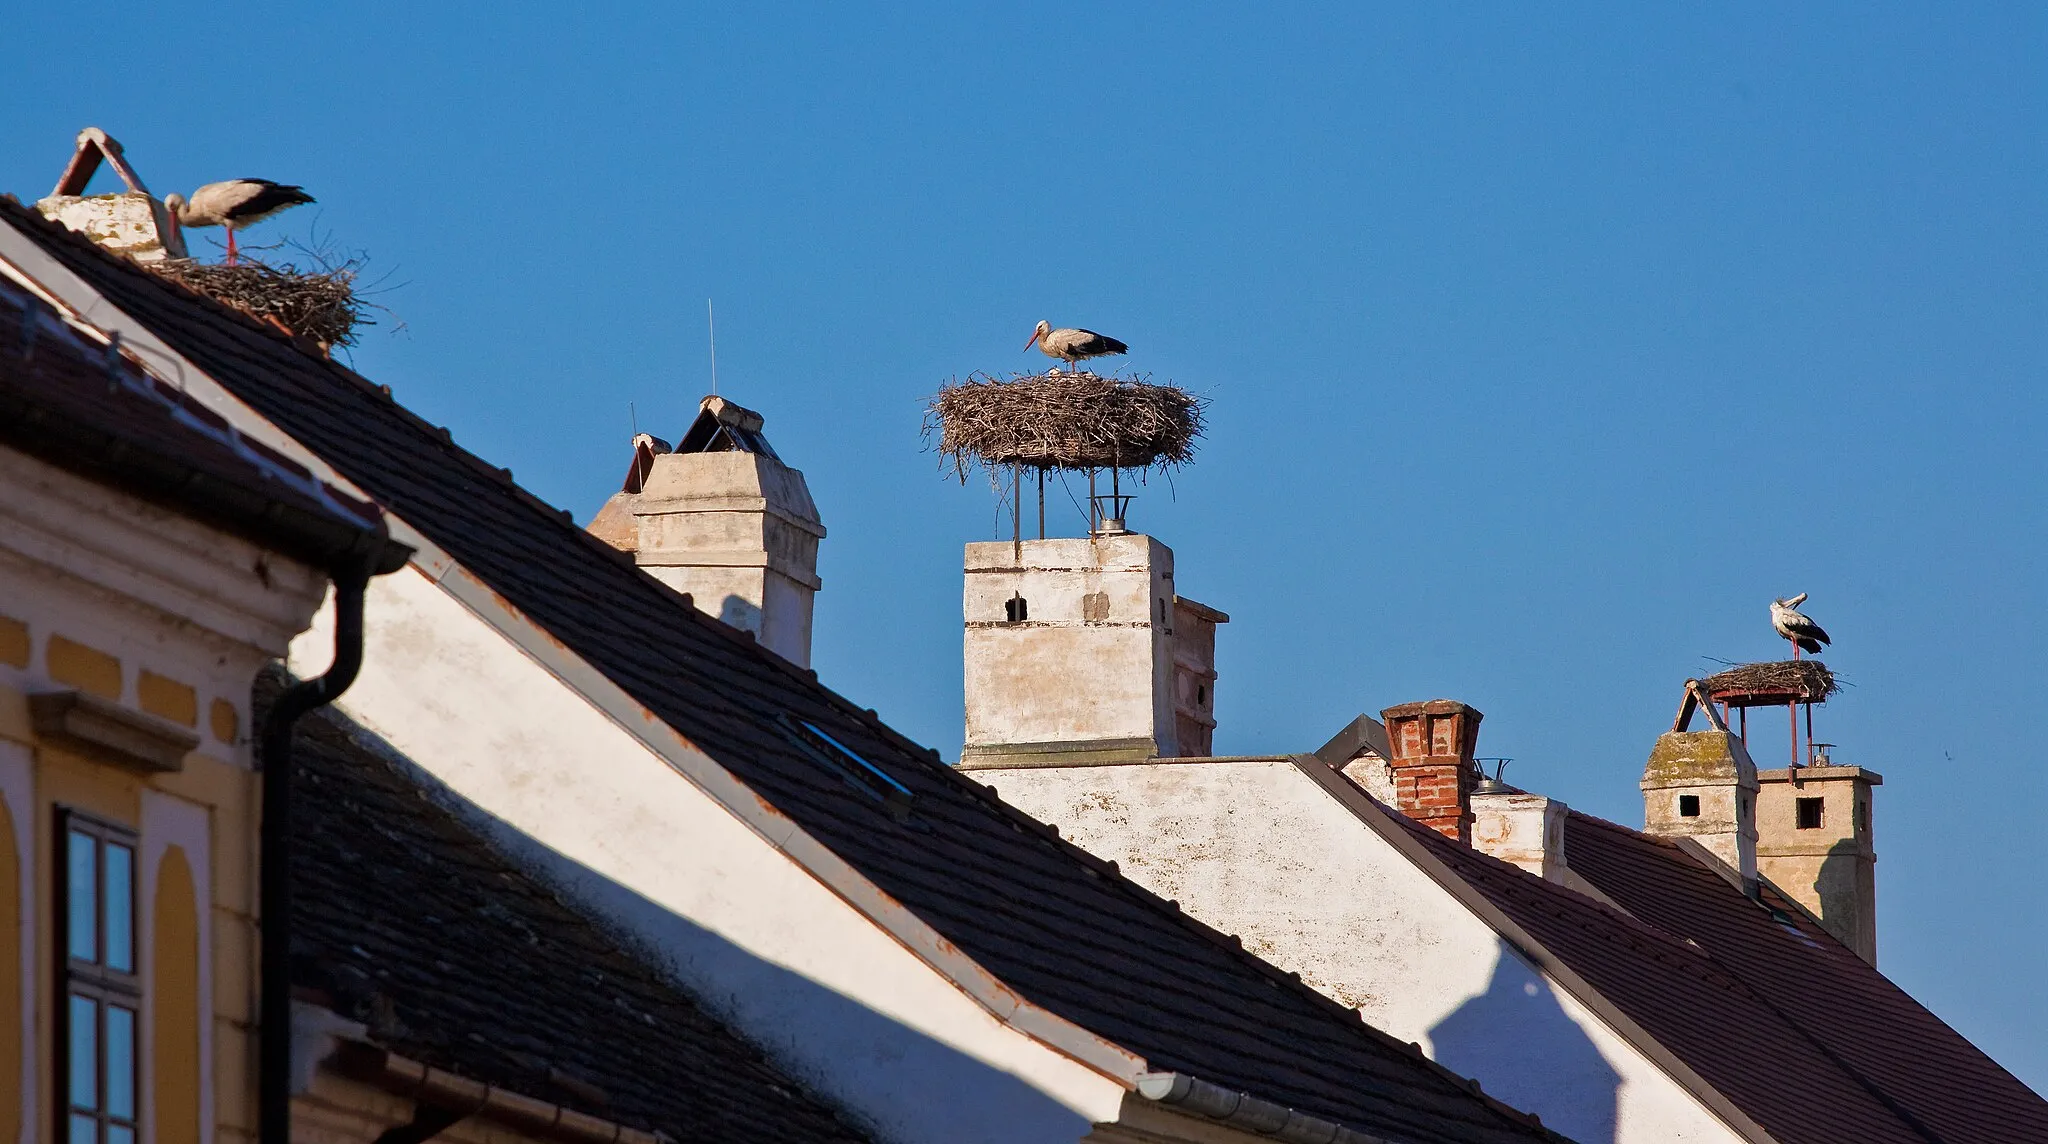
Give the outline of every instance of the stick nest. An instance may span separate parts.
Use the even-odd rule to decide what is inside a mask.
[[[1744,664],[1705,678],[1701,682],[1710,694],[1740,693],[1796,694],[1801,702],[1823,702],[1840,690],[1840,685],[1829,668],[1819,661],[1808,659]]]
[[[923,429],[928,440],[935,429],[939,430],[938,453],[953,463],[962,481],[975,463],[991,470],[1011,466],[1077,470],[1176,467],[1190,462],[1203,428],[1204,402],[1181,388],[1136,377],[1110,378],[1093,372],[1020,374],[1006,380],[978,373],[941,389],[928,405]]]
[[[289,262],[274,266],[246,258],[237,265],[202,263],[192,259],[170,259],[140,264],[151,271],[260,319],[274,318],[293,332],[330,347],[356,345],[359,328],[376,324],[364,313],[368,307],[355,289],[359,263],[353,259],[339,265],[303,270]]]

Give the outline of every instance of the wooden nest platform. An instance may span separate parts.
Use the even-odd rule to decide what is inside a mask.
[[[325,346],[353,346],[361,327],[375,324],[365,316],[366,303],[357,295],[355,263],[314,270],[302,270],[290,263],[274,266],[246,258],[236,265],[202,263],[192,259],[170,259],[140,263],[143,268],[260,319],[273,319],[296,335],[306,336]]]
[[[945,387],[929,402],[924,429],[927,439],[938,429],[938,452],[953,463],[962,480],[976,463],[992,471],[1013,466],[1069,470],[1169,468],[1189,463],[1203,428],[1204,401],[1175,386],[1152,383],[1144,377],[1103,377],[1092,372],[1020,374],[1004,380],[980,373]]]
[[[1829,668],[1820,661],[1808,659],[1744,664],[1705,678],[1700,683],[1713,698],[1732,707],[1779,705],[1790,703],[1820,703],[1840,691],[1840,685]]]

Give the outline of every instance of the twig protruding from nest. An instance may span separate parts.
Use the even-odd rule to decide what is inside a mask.
[[[990,469],[1013,466],[1073,470],[1177,467],[1190,461],[1203,426],[1204,401],[1175,386],[1152,383],[1144,377],[1106,378],[1095,373],[1018,374],[1006,380],[979,373],[943,388],[929,402],[924,427],[926,437],[939,430],[938,453],[953,464],[962,481],[976,463]]]
[[[366,305],[358,295],[355,283],[361,260],[353,259],[334,265],[304,271],[289,262],[274,266],[245,257],[238,265],[202,263],[192,259],[170,259],[140,264],[155,273],[259,318],[274,318],[294,333],[328,346],[353,346],[360,327],[376,324],[364,314]]]

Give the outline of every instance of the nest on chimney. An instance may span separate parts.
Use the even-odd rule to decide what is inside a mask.
[[[359,328],[375,324],[364,312],[370,307],[357,292],[357,277],[364,261],[358,256],[336,264],[303,269],[289,262],[273,265],[245,257],[236,265],[199,262],[193,259],[168,259],[138,264],[145,269],[260,319],[273,319],[297,335],[308,337],[326,347],[356,345]]]
[[[927,441],[938,430],[937,452],[952,463],[962,481],[976,463],[991,471],[1012,466],[1066,470],[1173,468],[1190,462],[1203,427],[1204,401],[1173,385],[1151,383],[1146,376],[1104,377],[1092,372],[1020,374],[1004,379],[978,373],[944,387],[929,402],[923,428]]]
[[[1747,695],[1792,697],[1797,702],[1823,702],[1840,690],[1840,684],[1829,668],[1819,660],[1806,659],[1743,664],[1707,677],[1700,682],[1710,695],[1734,697]]]

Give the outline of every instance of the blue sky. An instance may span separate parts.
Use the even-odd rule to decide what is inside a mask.
[[[1183,591],[1222,610],[1219,751],[1311,749],[1360,711],[1445,695],[1485,711],[1480,753],[1516,757],[1510,778],[1604,817],[1640,824],[1639,771],[1687,676],[1782,653],[1764,615],[1769,598],[1803,590],[1838,644],[1827,660],[1853,686],[1816,716],[1838,757],[1885,773],[1876,813],[1883,969],[2037,1089],[2048,1085],[2040,720],[2048,668],[2043,367],[2048,361],[2048,11],[2033,5],[1734,5],[1649,15],[1638,5],[1374,12],[1362,6],[969,6],[478,6],[354,5],[253,7],[244,21],[141,6],[82,31],[61,5],[12,15],[0,131],[0,190],[45,194],[81,126],[105,126],[159,193],[246,174],[305,184],[321,201],[256,232],[255,241],[320,229],[388,271],[402,331],[370,330],[354,364],[541,495],[587,519],[625,470],[631,402],[642,427],[674,436],[707,386],[704,300],[717,298],[722,391],[765,412],[777,449],[805,472],[827,523],[816,659],[826,680],[951,757],[960,741],[959,545],[997,533],[988,488],[947,482],[918,435],[922,401],[950,376],[1040,365],[1017,350],[1038,318],[1101,329],[1132,344],[1128,365],[1211,399],[1211,434],[1194,466],[1143,489],[1131,519],[1175,548]]]

